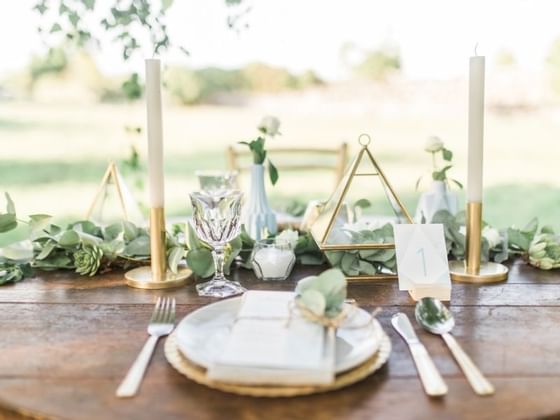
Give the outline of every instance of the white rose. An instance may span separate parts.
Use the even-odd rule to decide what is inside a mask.
[[[285,241],[291,244],[292,248],[295,248],[296,245],[299,237],[299,235],[297,231],[290,229],[288,229],[283,231],[277,236],[276,237],[276,242],[283,241]]]
[[[424,150],[430,153],[434,153],[439,151],[444,147],[444,143],[443,142],[440,138],[436,136],[433,136],[428,138],[426,142]]]
[[[466,226],[462,225],[461,227],[460,225],[459,232],[460,233],[465,236],[466,236]]]
[[[279,131],[280,123],[279,119],[273,116],[265,116],[261,121],[258,126],[258,130],[264,134],[268,135],[272,137],[281,133]]]
[[[501,236],[498,230],[489,226],[485,226],[483,230],[482,231],[482,235],[487,241],[489,245],[489,248],[492,249],[501,243]]]

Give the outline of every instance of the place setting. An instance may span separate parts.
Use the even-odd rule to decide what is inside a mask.
[[[392,342],[376,318],[379,308],[371,313],[358,307],[355,300],[346,299],[350,282],[398,279],[399,288],[416,301],[415,319],[422,330],[442,337],[477,395],[491,395],[496,391],[450,333],[455,323],[452,313],[441,301],[451,299],[451,267],[460,267],[455,262],[449,263],[443,223],[415,223],[370,150],[371,137],[365,133],[359,136],[360,151],[348,168],[332,196],[306,222],[317,249],[333,267],[298,281],[293,291],[250,290],[239,282],[227,278],[225,269],[252,269],[256,280],[266,282],[287,281],[297,261],[296,253],[300,232],[290,229],[279,232],[275,213],[268,207],[263,172],[257,169],[266,161],[266,139],[280,134],[280,122],[267,116],[258,127],[260,134],[255,141],[243,142],[253,156],[251,191],[247,201],[239,188],[236,172],[197,171],[200,191],[189,193],[192,217],[186,222],[190,246],[196,241],[199,247],[188,254],[185,264],[195,271],[200,259],[211,256],[214,269],[210,280],[198,281],[195,287],[200,297],[224,299],[202,306],[175,323],[175,299],[159,298],[148,328],[150,338],[116,393],[120,397],[135,396],[158,338],[166,336],[164,350],[166,359],[175,370],[196,383],[225,392],[256,397],[287,397],[331,391],[351,385],[378,371],[390,357]],[[449,390],[405,312],[392,315],[391,325],[407,344],[425,392],[429,397],[444,397]],[[149,150],[157,157],[150,160],[150,189],[153,202],[151,247],[155,254],[164,247],[165,223],[161,218],[163,190],[161,132],[149,133]],[[183,263],[171,271],[165,258],[151,261],[151,278],[143,266],[126,273],[129,287],[153,288],[181,287],[186,280],[179,273],[190,273]],[[351,199],[350,191],[363,191],[376,180],[370,178],[378,178],[395,217],[366,217],[356,209],[348,220],[348,208],[343,205]],[[156,74],[151,82],[155,97],[148,97],[148,123],[161,128],[161,106],[158,99],[158,69],[150,59],[145,69]],[[466,272],[456,274],[460,280],[487,281],[480,273],[480,248],[467,246]],[[467,212],[467,243],[480,242],[480,213]],[[471,159],[480,159],[480,137],[473,135]],[[469,197],[480,198],[473,190],[481,188],[478,180],[469,182]],[[507,267],[492,262],[492,268],[507,276]],[[268,172],[273,185],[279,177],[277,168]],[[478,58],[474,58],[473,77],[477,77]],[[141,269],[146,283],[134,279]],[[244,249],[242,235],[253,249]],[[234,252],[233,240],[242,242]],[[501,280],[496,272],[488,278]],[[245,260],[239,255],[250,250]],[[154,235],[154,227],[164,231]],[[342,261],[352,258],[351,265]]]

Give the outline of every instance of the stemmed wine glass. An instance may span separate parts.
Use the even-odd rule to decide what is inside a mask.
[[[213,249],[213,255],[215,267],[215,274],[212,280],[196,285],[199,296],[224,297],[240,294],[246,291],[238,282],[228,280],[224,275],[224,249],[227,243],[240,234],[240,221],[242,192],[233,190],[219,193],[194,192],[190,194],[193,211],[194,228],[199,238],[210,245]]]

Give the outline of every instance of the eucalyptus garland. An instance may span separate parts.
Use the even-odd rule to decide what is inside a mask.
[[[106,226],[100,226],[90,221],[77,221],[62,227],[53,223],[50,216],[42,214],[31,215],[26,221],[17,218],[15,206],[10,196],[6,193],[6,213],[0,213],[0,234],[11,231],[21,224],[27,225],[28,237],[24,240],[0,249],[0,284],[20,281],[33,274],[33,269],[45,270],[72,270],[83,276],[91,276],[117,269],[121,270],[150,263],[150,242],[148,230],[125,220]],[[530,265],[545,270],[560,268],[560,237],[548,226],[539,227],[538,220],[534,219],[522,229],[512,227],[499,231],[484,223],[482,243],[482,259],[500,262],[520,256]],[[297,262],[303,265],[320,265],[328,262],[350,276],[366,274],[371,275],[382,272],[396,272],[395,249],[360,250],[321,252],[310,234],[285,231],[279,235],[289,237],[294,246]],[[215,274],[211,247],[198,239],[192,227],[188,224],[174,224],[166,239],[166,251],[169,267],[173,272],[185,261],[197,276],[204,278]],[[433,223],[443,223],[446,243],[450,258],[461,259],[465,257],[465,216],[463,212],[455,216],[443,209],[434,216]],[[231,265],[237,261],[241,267],[250,268],[250,258],[255,241],[242,229],[241,234],[226,246],[225,272],[229,273]],[[393,243],[393,225],[387,224],[379,228],[348,232],[353,243]]]
[[[0,284],[19,281],[33,274],[33,269],[47,271],[64,269],[73,271],[84,276],[92,276],[117,269],[122,270],[149,263],[150,259],[150,242],[148,230],[125,220],[106,226],[100,226],[88,220],[70,223],[65,227],[53,224],[50,216],[41,214],[29,216],[28,220],[18,220],[16,213],[15,206],[9,195],[6,194],[7,207],[5,213],[0,213],[0,234],[11,231],[21,224],[28,225],[28,237],[22,241],[0,249]],[[174,224],[166,237],[166,252],[169,268],[174,272],[184,260],[197,276],[205,278],[214,274],[214,266],[211,247],[198,239],[191,224]],[[237,260],[242,266],[250,268],[250,258],[254,242],[243,229],[240,235],[226,245],[225,272],[229,273],[231,265]],[[295,249],[298,261],[303,264],[324,264],[324,258],[312,238],[305,234],[298,237]]]

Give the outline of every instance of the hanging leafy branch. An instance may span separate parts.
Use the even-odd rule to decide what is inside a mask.
[[[69,44],[83,47],[91,43],[101,46],[97,33],[102,31],[110,33],[113,37],[112,41],[120,45],[122,49],[122,57],[126,62],[142,45],[142,39],[149,39],[154,54],[167,50],[171,46],[165,17],[167,10],[173,5],[173,0],[164,0],[157,2],[146,0],[116,0],[114,4],[102,9],[96,0],[38,0],[33,8],[42,17],[41,24],[38,29],[48,43],[52,42]],[[98,18],[94,22],[93,17]]]
[[[95,0],[36,0],[32,9],[41,16],[41,23],[38,30],[43,36],[48,45],[70,44],[81,48],[92,43],[100,48],[101,44],[98,34],[102,32],[107,32],[113,36],[112,42],[121,47],[123,60],[128,60],[133,54],[144,46],[147,50],[156,54],[164,52],[172,47],[176,47],[188,55],[188,50],[182,45],[172,43],[165,17],[175,0],[114,0],[113,5],[109,2],[99,2]],[[249,26],[243,19],[252,9],[242,6],[243,0],[224,0],[230,12],[226,22],[228,28],[238,31]],[[149,43],[149,48],[144,44]]]

